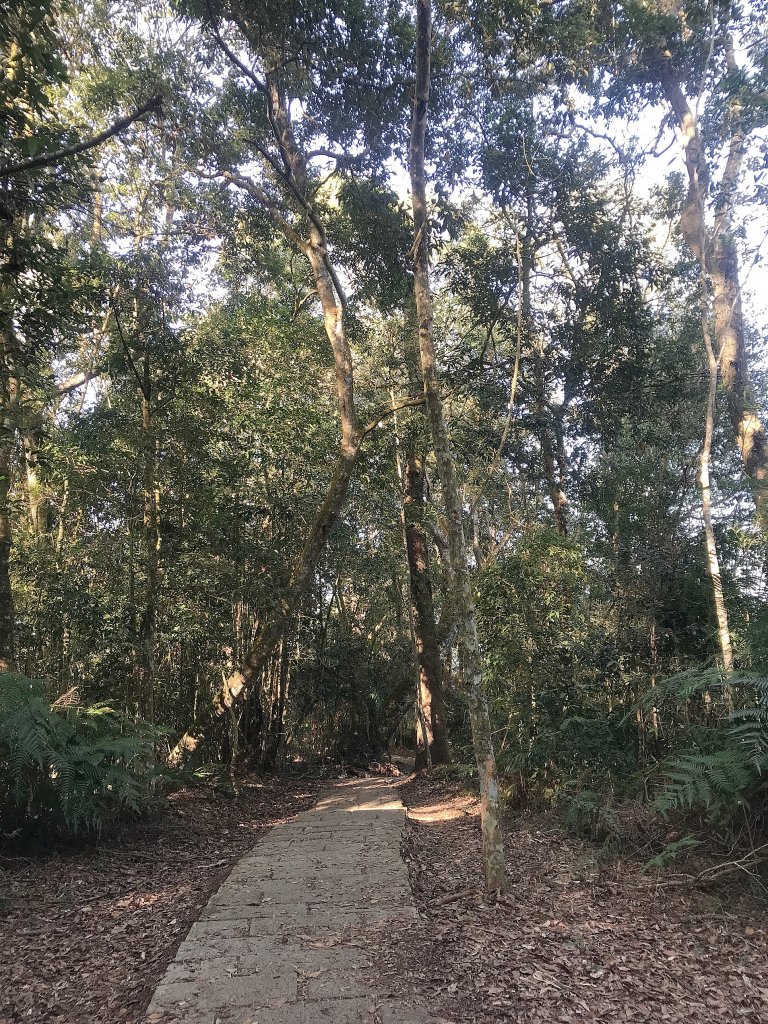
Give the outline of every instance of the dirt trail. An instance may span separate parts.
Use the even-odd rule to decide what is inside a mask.
[[[193,925],[152,998],[147,1017],[152,1024],[374,1024],[425,1024],[428,1018],[419,1007],[375,993],[375,974],[356,935],[372,928],[399,932],[410,922],[418,928],[406,869],[399,852],[405,812],[396,790],[380,779],[354,779],[336,783],[322,791],[316,806],[272,830],[250,853],[241,859]]]

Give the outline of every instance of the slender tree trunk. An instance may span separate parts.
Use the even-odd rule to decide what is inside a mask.
[[[270,689],[270,706],[261,759],[261,768],[272,769],[277,765],[280,756],[283,740],[288,681],[288,644],[284,635],[280,641],[273,659],[274,665]]]
[[[419,332],[419,345],[426,403],[430,421],[445,507],[454,580],[460,643],[480,785],[483,858],[486,886],[491,890],[505,888],[504,852],[500,824],[498,784],[489,713],[483,683],[482,664],[471,579],[469,575],[462,509],[449,440],[444,419],[434,344],[432,302],[429,274],[429,230],[425,162],[425,142],[430,86],[431,38],[431,0],[416,0],[417,26],[415,65],[415,93],[410,150],[410,170],[414,224],[414,286]]]
[[[151,402],[152,398],[152,385],[149,353],[145,351],[143,362],[143,384],[141,394],[143,464],[143,537],[145,580],[143,605],[140,617],[137,650],[137,693],[140,717],[149,722],[155,722],[156,635],[159,570],[160,539],[158,497],[156,478],[156,443]]]
[[[706,197],[712,183],[710,169],[699,130],[697,115],[688,102],[670,59],[662,58],[656,68],[658,79],[682,135],[689,187],[679,226],[688,246],[710,276],[714,307],[715,347],[732,426],[745,472],[748,476],[756,508],[758,525],[768,533],[768,442],[765,429],[756,408],[750,383],[741,299],[738,255],[735,242],[732,213],[744,155],[745,132],[742,122],[742,106],[737,98],[731,101],[729,147],[715,205],[714,226],[709,231],[705,219]],[[732,40],[726,36],[726,59],[730,73],[738,75]]]
[[[718,378],[718,359],[715,353],[709,326],[709,305],[706,275],[702,259],[701,286],[701,314],[702,332],[706,351],[708,372],[708,386],[705,410],[705,432],[699,460],[699,485],[702,507],[707,560],[707,569],[712,585],[713,601],[715,609],[722,668],[724,672],[732,672],[734,662],[727,610],[723,590],[719,559],[712,519],[711,478],[711,457]]]
[[[738,422],[743,418],[743,390],[744,344],[738,284],[738,265],[734,248],[732,255],[731,272],[735,289],[727,302],[722,294],[723,278],[718,286],[713,276],[713,287],[721,290],[720,300],[715,299],[716,352],[710,328],[710,294],[709,279],[713,253],[719,250],[721,242],[717,237],[730,224],[730,212],[723,217],[716,213],[715,244],[708,233],[705,214],[710,172],[699,131],[696,115],[689,105],[669,60],[665,59],[659,66],[659,80],[682,133],[688,181],[688,191],[680,222],[681,231],[699,266],[701,325],[708,370],[708,386],[705,410],[705,431],[699,461],[698,481],[702,507],[708,572],[712,586],[722,667],[725,672],[733,670],[733,652],[712,517],[711,486],[711,456],[717,388],[721,360],[728,357],[729,369],[722,379],[728,395],[729,408],[735,407]],[[743,138],[737,125],[723,177],[722,186],[728,189],[728,201],[731,206],[740,168]],[[753,487],[758,517],[762,516],[761,487]],[[757,467],[743,464],[755,483],[760,484]]]

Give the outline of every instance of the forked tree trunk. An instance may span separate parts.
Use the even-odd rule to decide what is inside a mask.
[[[415,93],[410,150],[410,166],[414,227],[414,292],[417,308],[419,343],[424,389],[448,524],[450,553],[454,579],[459,636],[480,785],[483,858],[486,887],[490,890],[505,888],[504,852],[500,825],[498,784],[489,713],[483,685],[482,664],[471,579],[469,575],[462,509],[449,440],[444,419],[434,344],[432,301],[429,273],[429,222],[426,191],[425,142],[430,86],[431,40],[431,0],[416,0],[417,27],[415,63]]]
[[[706,199],[712,180],[696,113],[690,106],[669,58],[661,58],[655,68],[657,77],[682,135],[688,180],[688,193],[680,221],[681,231],[691,251],[703,265],[710,278],[714,304],[715,352],[727,401],[729,416],[745,472],[748,476],[756,508],[758,525],[768,533],[768,439],[757,409],[749,377],[740,285],[738,257],[734,235],[733,210],[744,155],[745,131],[742,122],[742,106],[738,98],[731,101],[729,122],[730,130],[728,153],[718,188],[713,226],[709,230],[705,219]],[[727,68],[735,76],[739,73],[731,38],[725,38]]]

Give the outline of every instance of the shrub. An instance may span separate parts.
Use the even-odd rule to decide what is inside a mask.
[[[155,731],[146,725],[135,725],[103,703],[86,707],[57,707],[50,704],[45,683],[13,673],[0,674],[0,826],[4,833],[42,832],[74,835],[99,834],[128,813],[140,813],[151,807],[159,776],[154,764]]]

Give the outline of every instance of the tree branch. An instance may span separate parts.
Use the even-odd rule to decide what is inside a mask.
[[[70,157],[78,155],[96,147],[118,134],[133,123],[148,114],[161,109],[162,103],[162,96],[157,94],[131,114],[120,119],[107,129],[92,138],[59,150],[0,168],[0,178],[8,178],[24,172],[58,164]]]
[[[365,437],[375,429],[381,423],[390,416],[404,409],[422,406],[425,404],[425,398],[421,397],[404,401],[397,405],[391,405],[362,429],[361,434],[361,438]]]
[[[212,32],[219,47],[233,65],[245,75],[254,85],[258,91],[265,95],[267,94],[266,84],[258,76],[255,72],[242,62],[224,40],[219,30],[210,0],[206,0],[206,5]]]
[[[219,176],[246,192],[259,202],[289,241],[296,245],[306,255],[308,247],[307,243],[279,211],[264,190],[248,177],[234,171],[226,170],[220,170]]]
[[[56,394],[63,397],[78,389],[101,375],[103,371],[103,367],[94,367],[86,371],[81,371],[71,376],[58,384],[56,388]]]

